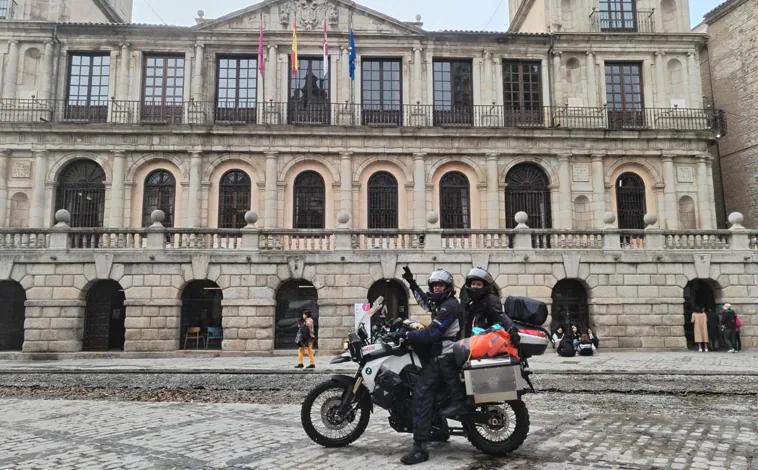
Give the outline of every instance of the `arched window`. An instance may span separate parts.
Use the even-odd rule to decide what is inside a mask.
[[[383,170],[372,175],[368,182],[368,229],[394,229],[398,228],[398,184],[396,178],[390,173]]]
[[[303,280],[290,280],[279,287],[276,297],[275,349],[296,349],[297,346],[294,341],[298,330],[297,321],[302,318],[303,310],[310,309],[316,332],[316,340],[314,347],[318,345],[318,320],[319,316],[318,307],[318,292],[311,282]]]
[[[323,177],[318,173],[314,171],[306,171],[299,174],[295,180],[294,189],[293,228],[298,229],[325,229],[325,185]]]
[[[244,217],[246,212],[250,210],[251,194],[251,181],[248,175],[242,171],[238,170],[231,170],[223,175],[220,181],[219,198],[219,211],[218,228],[225,228],[236,229],[245,227],[246,223]]]
[[[440,180],[439,195],[440,221],[442,229],[468,229],[471,227],[470,204],[470,187],[468,179],[463,173],[456,171],[452,171],[445,174]]]
[[[526,212],[529,217],[527,224],[532,229],[547,229],[552,228],[552,216],[551,212],[549,180],[542,169],[536,165],[530,163],[518,164],[510,170],[506,179],[506,227],[511,229],[516,227],[515,214],[521,211]]]
[[[71,227],[103,227],[105,192],[105,174],[102,168],[96,162],[89,160],[80,160],[69,164],[59,176],[55,210],[66,209],[71,215]]]
[[[164,227],[174,227],[174,221],[175,196],[176,188],[176,182],[174,177],[169,171],[161,169],[153,171],[146,177],[145,182],[143,202],[143,227],[147,227],[152,224],[151,217],[151,213],[156,210],[162,210],[166,217],[163,223]]]
[[[586,291],[583,285],[579,281],[572,279],[565,279],[558,282],[554,287],[552,293],[552,317],[551,330],[555,331],[558,326],[563,326],[565,332],[573,325],[577,326],[581,332],[591,327]]]
[[[645,183],[640,176],[634,173],[624,173],[617,178],[616,187],[616,194],[618,221],[618,225],[619,229],[638,229],[640,230],[645,228],[644,217],[646,210]]]

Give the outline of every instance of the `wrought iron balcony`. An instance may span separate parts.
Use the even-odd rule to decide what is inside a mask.
[[[615,110],[604,107],[527,107],[515,108],[499,105],[443,106],[437,105],[391,105],[339,103],[215,102],[181,102],[166,104],[157,104],[134,101],[116,101],[89,103],[74,103],[63,100],[0,100],[0,123],[36,123],[138,125],[162,126],[191,125],[248,126],[265,125],[393,127],[491,128],[574,129],[628,131],[658,130],[679,131],[714,131],[720,135],[726,135],[726,121],[724,111],[708,108],[644,108],[625,110]]]
[[[591,32],[628,33],[651,33],[655,32],[655,27],[654,10],[618,11],[599,10],[594,7],[590,16]]]

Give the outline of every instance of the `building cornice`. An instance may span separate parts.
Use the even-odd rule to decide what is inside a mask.
[[[714,9],[704,15],[704,22],[709,25],[717,21],[733,11],[740,6],[748,2],[750,0],[728,0],[721,4]]]

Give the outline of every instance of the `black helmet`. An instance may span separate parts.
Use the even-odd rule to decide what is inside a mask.
[[[450,297],[454,296],[454,280],[452,275],[448,271],[442,270],[436,270],[430,274],[428,281],[428,285],[430,292],[430,298],[434,303],[438,304]],[[433,285],[440,283],[445,284],[445,290],[441,293],[434,293]]]
[[[478,300],[494,292],[494,280],[490,273],[481,268],[473,268],[468,272],[466,279],[466,291],[469,298],[474,301]],[[472,288],[471,283],[475,280],[483,282],[484,286],[481,288]]]

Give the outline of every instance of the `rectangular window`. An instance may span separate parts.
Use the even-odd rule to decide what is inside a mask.
[[[258,69],[257,57],[218,57],[217,84],[216,122],[251,123],[255,123],[257,116],[256,110]]]
[[[541,62],[503,61],[503,70],[504,114],[506,127],[533,126],[543,126],[542,101]]]
[[[107,122],[109,95],[110,61],[110,55],[80,53],[72,53],[69,57],[67,98],[63,119],[96,122]]]
[[[608,125],[610,129],[639,128],[645,127],[642,75],[642,65],[638,63],[605,63],[606,85],[606,98],[608,113]]]
[[[9,12],[10,14],[10,1],[12,0],[0,0],[0,19],[7,19],[10,17]]]
[[[636,0],[600,0],[599,23],[600,32],[637,32],[636,7]]]
[[[473,91],[472,64],[470,60],[466,61],[456,60],[441,61],[435,60],[433,64],[434,88],[434,126],[471,126],[473,122]]]
[[[299,58],[298,71],[290,80],[290,88],[288,110],[289,124],[329,124],[330,120],[329,89],[329,77],[324,75],[323,58]]]
[[[379,125],[398,126],[402,125],[401,61],[397,60],[365,59],[362,63],[362,107],[363,125]]]
[[[144,61],[144,79],[142,113],[141,118],[142,122],[168,124],[181,123],[183,119],[183,107],[185,60],[183,56],[162,56],[146,55]]]

